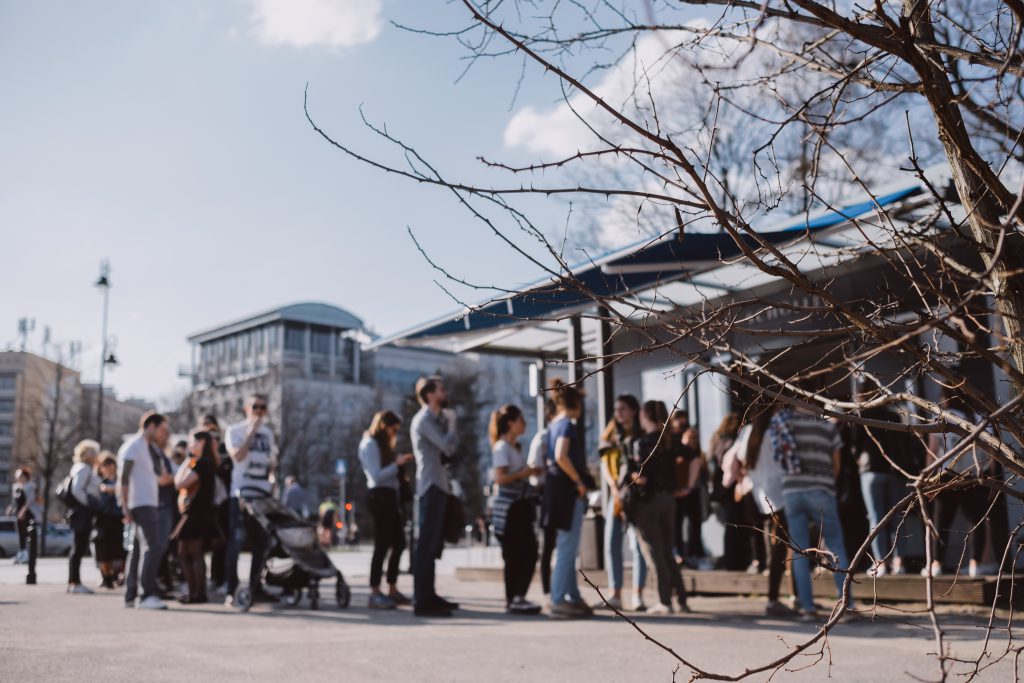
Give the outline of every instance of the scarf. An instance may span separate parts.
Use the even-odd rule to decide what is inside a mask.
[[[778,412],[771,418],[768,430],[773,459],[783,467],[784,471],[790,474],[797,474],[801,472],[801,463],[796,448],[796,442],[791,430],[790,421],[793,412],[787,408]]]

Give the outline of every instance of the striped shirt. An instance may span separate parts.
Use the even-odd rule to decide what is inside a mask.
[[[841,448],[842,442],[838,430],[834,424],[817,416],[793,412],[787,412],[786,423],[795,443],[795,460],[798,464],[794,471],[784,470],[782,478],[782,494],[818,489],[835,493],[835,474],[833,466],[833,453]],[[777,429],[778,425],[774,417],[770,429]]]

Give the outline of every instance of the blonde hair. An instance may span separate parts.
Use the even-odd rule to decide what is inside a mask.
[[[101,450],[100,444],[94,440],[86,439],[81,441],[75,446],[73,454],[73,461],[77,463],[82,462],[84,458],[90,451],[98,455]]]

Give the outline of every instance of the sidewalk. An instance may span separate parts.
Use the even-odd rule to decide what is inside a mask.
[[[586,622],[560,622],[541,617],[510,617],[504,613],[500,582],[459,582],[453,569],[468,562],[495,562],[477,550],[448,549],[439,568],[438,591],[464,605],[455,619],[416,619],[409,610],[378,612],[366,609],[369,554],[366,550],[331,554],[353,588],[352,607],[340,611],[326,600],[321,611],[261,604],[245,615],[220,605],[172,606],[166,613],[123,609],[120,593],[100,592],[90,597],[64,594],[66,560],[50,557],[39,564],[40,586],[24,586],[24,567],[0,564],[0,681],[97,680],[105,683],[151,681],[311,681],[316,680],[489,681],[670,681],[676,665],[672,658],[608,612]],[[761,617],[761,600],[697,597],[692,602],[695,615],[639,618],[640,625],[684,656],[709,669],[734,673],[782,654],[788,645],[814,633],[814,625]],[[926,654],[935,648],[923,617],[882,609],[877,620],[842,624],[830,638],[831,653],[814,668],[794,673],[780,672],[773,681],[821,681],[828,675],[841,682],[907,680],[907,672],[933,679],[934,664]],[[982,619],[971,611],[952,614],[946,630],[956,654],[967,657],[980,649]],[[980,680],[1007,680],[1013,665],[1005,661],[985,673]],[[100,578],[89,560],[83,562],[83,580],[94,587]],[[411,577],[402,575],[400,589],[411,594]],[[583,590],[589,601],[598,599],[589,589]],[[688,680],[681,669],[675,680]]]

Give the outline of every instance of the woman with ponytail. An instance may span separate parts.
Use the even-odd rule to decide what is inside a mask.
[[[374,551],[371,559],[370,584],[372,592],[368,607],[376,609],[393,609],[399,605],[407,605],[412,602],[397,590],[400,557],[405,547],[399,497],[399,468],[414,459],[412,454],[395,454],[395,445],[401,421],[397,415],[390,411],[382,411],[375,414],[368,429],[359,445],[359,458],[366,477],[369,490],[369,504],[374,526]],[[388,561],[386,578],[389,585],[389,593],[385,596],[380,589],[384,560],[387,555]]]
[[[515,405],[505,405],[492,413],[489,430],[491,444],[494,481],[497,486],[497,493],[492,504],[492,525],[501,544],[505,565],[504,575],[507,612],[514,614],[538,614],[541,606],[528,602],[525,597],[531,583],[538,556],[538,546],[534,528],[534,513],[533,490],[529,482],[530,477],[538,475],[540,468],[530,467],[518,441],[527,428],[522,411]]]

